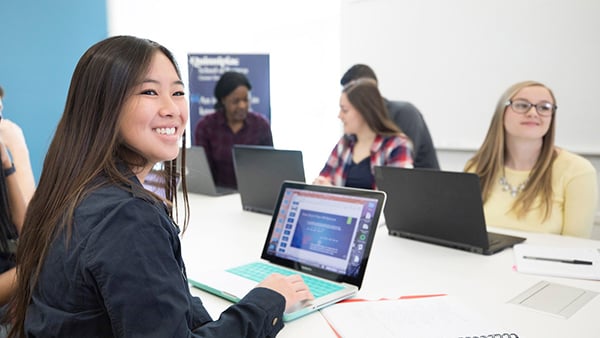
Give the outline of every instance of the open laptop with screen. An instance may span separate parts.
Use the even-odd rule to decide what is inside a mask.
[[[472,173],[443,171],[423,169],[409,169],[393,167],[375,167],[375,178],[377,187],[387,193],[388,201],[384,211],[385,221],[390,235],[409,238],[483,254],[490,255],[512,246],[525,240],[524,238],[489,232],[486,226],[478,176]]]
[[[203,147],[199,146],[194,146],[186,149],[186,167],[185,169],[188,192],[212,196],[219,196],[238,192],[232,188],[216,186],[213,177],[207,157]]]
[[[284,314],[284,321],[292,320],[355,295],[362,283],[381,211],[385,203],[385,194],[381,191],[311,185],[299,182],[285,181],[280,187],[276,206],[262,251],[261,260],[220,271],[208,271],[201,276],[189,279],[191,285],[232,301],[237,302],[270,273],[277,272],[284,275],[301,274],[315,297],[314,301],[306,302],[292,311]]]
[[[303,162],[302,152],[298,150],[289,150],[275,149],[271,147],[251,145],[234,145],[233,150],[233,158],[237,184],[243,210],[267,214],[272,214],[281,184],[285,180],[305,182],[305,178]]]

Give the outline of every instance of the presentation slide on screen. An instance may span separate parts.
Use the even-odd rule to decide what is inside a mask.
[[[353,235],[357,219],[355,218],[307,210],[301,210],[297,220],[295,231],[291,243],[292,247],[338,258],[345,260],[348,256]]]
[[[357,239],[357,232],[364,206],[364,202],[334,199],[328,200],[321,196],[317,198],[305,195],[297,195],[291,198],[289,209],[282,221],[281,235],[276,245],[278,254],[289,257],[293,257],[298,261],[325,269],[345,273],[350,261],[354,261],[357,257],[352,257],[352,249]]]

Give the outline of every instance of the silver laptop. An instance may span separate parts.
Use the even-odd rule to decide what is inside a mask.
[[[212,196],[218,196],[230,194],[238,192],[235,189],[226,187],[220,187],[215,184],[208,160],[203,147],[199,146],[194,146],[186,149],[186,167],[185,169],[188,192]]]
[[[311,185],[299,182],[285,181],[280,187],[276,207],[262,251],[261,260],[219,271],[207,271],[201,275],[192,277],[189,281],[191,285],[236,303],[269,274],[276,272],[286,275],[301,274],[315,296],[315,300],[303,304],[290,312],[284,314],[284,321],[292,320],[344,299],[354,296],[361,287],[381,211],[385,203],[385,194],[381,191]],[[228,239],[221,239],[226,243]]]
[[[302,152],[298,150],[289,150],[275,149],[271,147],[251,145],[234,145],[233,150],[233,158],[238,190],[241,200],[243,210],[267,214],[272,214],[274,210],[275,205],[282,181],[287,180],[305,182],[305,178],[303,162]]]
[[[384,211],[385,221],[390,235],[414,239],[481,254],[490,255],[524,241],[525,238],[489,232],[486,226],[478,176],[472,173],[443,171],[423,169],[410,169],[391,167],[375,167],[375,178],[377,187],[387,193],[388,201]]]

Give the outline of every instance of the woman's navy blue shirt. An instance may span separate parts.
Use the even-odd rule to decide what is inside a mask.
[[[68,241],[64,232],[53,241],[32,294],[25,321],[25,335],[31,337],[273,337],[284,326],[281,319],[286,301],[280,294],[265,288],[256,288],[238,303],[228,308],[217,321],[213,321],[199,299],[191,295],[182,258],[178,227],[170,219],[163,203],[149,197],[135,176],[129,188],[109,183],[89,194],[75,210],[72,237]]]
[[[371,171],[370,162],[370,157],[367,157],[358,163],[352,161],[348,168],[345,186],[350,187],[367,189],[371,189],[374,185],[374,176]]]

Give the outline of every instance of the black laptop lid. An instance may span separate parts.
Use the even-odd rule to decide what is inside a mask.
[[[234,145],[233,150],[234,167],[243,210],[258,212],[272,215],[282,182],[286,180],[305,182],[302,152],[298,150],[289,150],[275,149],[271,147],[246,145]]]
[[[482,250],[470,250],[475,247],[485,249],[489,246],[478,175],[460,172],[437,171],[425,169],[408,169],[392,167],[375,167],[375,177],[378,188],[386,192],[389,197],[384,211],[385,219],[390,234],[417,239],[478,252]]]
[[[212,196],[216,196],[235,193],[237,191],[232,188],[222,187],[216,186],[212,174],[210,167],[204,148],[201,146],[193,146],[186,149],[186,167],[183,169],[186,175],[187,187],[188,192]],[[182,151],[180,150],[178,161],[180,168]]]
[[[276,212],[273,216],[261,257],[268,261],[332,280],[352,284],[360,288],[362,283],[381,211],[385,203],[385,193],[381,191],[340,187],[314,185],[287,181],[282,184],[278,198]]]

